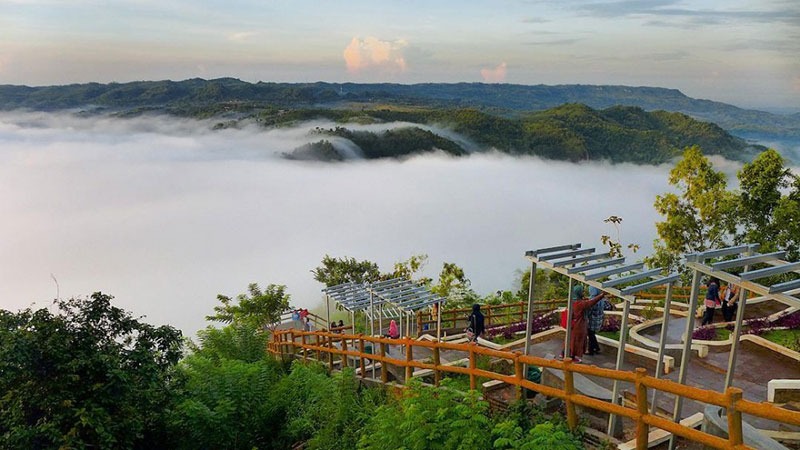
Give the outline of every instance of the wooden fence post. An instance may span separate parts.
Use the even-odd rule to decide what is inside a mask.
[[[474,344],[470,344],[469,356],[470,380],[470,390],[476,390],[476,378],[474,374],[474,371],[476,367],[476,358],[473,347]]]
[[[577,429],[578,423],[578,419],[574,403],[572,401],[572,396],[575,395],[574,380],[574,375],[571,369],[572,361],[570,358],[564,358],[564,379],[565,401],[567,413],[567,420],[569,428],[573,431]]]
[[[434,385],[438,387],[440,383],[441,379],[441,373],[439,369],[440,361],[440,350],[438,346],[433,347],[433,353],[434,375]]]
[[[320,342],[320,336],[317,334],[315,334],[315,346],[317,347],[316,354],[316,360],[321,363],[321,353],[319,349],[321,343]]]
[[[520,321],[525,321],[525,314],[524,303],[520,303],[519,306]]]
[[[520,361],[521,352],[515,351],[513,359],[515,375],[515,378],[517,382],[517,386],[515,395],[517,400],[521,399],[523,396],[523,389],[522,385],[523,375],[523,365]]]
[[[741,413],[736,408],[736,402],[742,399],[743,392],[740,388],[730,387],[726,390],[726,395],[728,404],[727,409],[727,413],[729,441],[732,448],[743,444],[742,419]]]
[[[341,341],[342,343],[342,350],[343,352],[341,356],[341,368],[343,369],[347,367],[349,367],[348,358],[346,353],[347,351],[347,340],[343,337]]]
[[[636,375],[635,388],[636,386],[636,404],[639,415],[636,427],[636,446],[637,450],[648,450],[648,442],[649,426],[645,423],[644,419],[648,414],[649,408],[648,410],[647,387],[642,383],[643,379],[647,374],[646,369],[642,368],[635,369]]]
[[[387,364],[384,360],[386,356],[386,342],[380,342],[380,355],[382,359],[381,364],[382,364],[381,371],[381,380],[384,384],[388,383],[388,375]],[[372,360],[373,368],[375,367],[375,359]],[[373,355],[375,350],[374,347],[374,341],[373,344]]]
[[[333,338],[330,336],[326,336],[326,339],[328,351],[328,356],[330,371],[334,371],[334,367],[333,346]]]
[[[359,359],[361,378],[365,378],[366,374],[365,363],[364,356],[363,355],[365,351],[365,346],[363,338],[363,334],[358,334],[359,344],[359,353],[360,351]],[[374,352],[374,347],[373,350]],[[374,360],[373,363],[374,365]]]
[[[306,336],[304,333],[301,337],[302,350],[302,356],[304,363],[307,359],[306,342]]]
[[[402,344],[406,346],[406,355],[405,362],[406,360],[405,373],[405,384],[408,384],[412,377],[413,371],[413,367],[409,364],[413,359],[413,350],[412,341],[409,337],[404,339],[404,344]]]
[[[290,348],[289,352],[288,352],[291,359],[294,359],[295,350],[294,333],[295,332],[291,331],[289,333],[289,344]]]

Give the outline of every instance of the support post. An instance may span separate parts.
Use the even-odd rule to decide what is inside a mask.
[[[441,322],[442,324],[441,315],[441,310],[442,306],[441,303],[436,303],[437,315],[437,342],[441,342]]]
[[[365,373],[365,361],[364,357],[365,347],[364,343],[363,334],[358,334],[359,346],[359,350],[360,354],[359,356],[360,372],[361,378],[365,378],[366,374]],[[373,364],[374,366],[374,359]],[[374,353],[374,347],[373,350]]]
[[[439,386],[441,379],[441,371],[438,369],[441,363],[440,356],[440,350],[438,346],[433,348],[433,353],[434,375],[434,384],[437,388]]]
[[[344,337],[341,340],[342,349],[343,353],[341,355],[341,368],[343,369],[347,367],[349,367],[347,352],[347,341]]]
[[[330,327],[331,322],[330,311],[330,296],[326,294],[325,299],[326,297],[326,327]]]
[[[658,359],[656,365],[655,378],[660,378],[663,371],[663,361],[664,357],[668,325],[669,325],[673,287],[674,283],[671,282],[667,285],[666,292],[662,324],[659,341]],[[652,395],[651,414],[656,414],[656,399],[658,390],[654,389]]]
[[[623,314],[620,332],[620,337],[618,343],[618,347],[616,359],[615,369],[619,371],[624,363],[625,351],[628,330],[630,307],[630,301],[623,299]],[[617,404],[619,395],[619,380],[614,380],[613,385],[611,403],[613,404]],[[615,414],[609,414],[609,419],[607,433],[609,435],[613,435],[617,418]]]
[[[728,401],[727,410],[727,414],[729,441],[731,448],[737,448],[743,444],[742,418],[741,414],[736,408],[736,402],[742,399],[743,392],[740,388],[729,387],[726,391],[726,396]]]
[[[413,371],[413,367],[410,366],[410,363],[413,359],[413,347],[411,344],[411,338],[406,337],[403,343],[406,347],[406,352],[405,359],[406,363],[405,370],[405,384],[408,384],[412,377]]]
[[[731,386],[734,377],[736,360],[744,315],[745,305],[746,307],[747,291],[741,286],[739,286],[739,290],[737,304],[736,324],[732,338],[733,338],[726,375],[725,381],[723,389],[727,389]],[[747,255],[749,256],[753,254],[753,250],[748,250]],[[745,266],[744,269],[745,272],[749,271],[749,266]]]
[[[320,345],[320,336],[315,334],[315,347],[317,347],[316,354],[316,358],[318,362],[321,362],[321,353],[319,349]]]
[[[524,348],[524,354],[528,356],[530,348],[531,330],[531,325],[533,317],[533,312],[534,290],[535,285],[536,263],[532,262],[531,265],[531,271],[529,285],[527,312],[526,321],[526,336]]]
[[[692,281],[689,304],[688,314],[684,337],[684,344],[682,352],[678,383],[685,384],[686,376],[688,372],[688,367],[691,355],[692,332],[694,328],[696,310],[698,303],[698,298],[700,282],[700,274],[698,270],[693,270]],[[676,395],[673,413],[673,421],[677,423],[681,420],[683,397]],[[669,450],[674,450],[675,446],[675,434],[670,436],[669,446]]]
[[[306,336],[304,333],[301,337],[302,351],[302,356],[304,363],[307,359],[306,342]]]
[[[520,352],[514,352],[514,356],[513,360],[514,364],[515,378],[517,381],[517,387],[515,390],[515,396],[517,400],[522,399],[523,389],[521,383],[523,379],[523,365],[520,361]]]
[[[563,355],[565,359],[568,358],[572,358],[573,355],[570,354],[570,348],[572,336],[571,322],[572,314],[573,292],[572,294],[573,286],[573,279],[570,277],[568,285],[567,313],[566,329],[566,333],[564,343],[564,351]]]
[[[386,345],[384,342],[380,342],[380,355],[382,359],[381,364],[382,364],[381,373],[381,380],[384,384],[388,383],[388,375],[387,364],[384,360],[386,356]],[[373,380],[374,376],[375,361],[373,358],[372,362],[373,370]],[[373,355],[374,353],[374,343],[373,341]]]
[[[476,357],[473,349],[475,344],[470,344],[469,357],[469,361],[470,375],[469,373],[470,381],[470,390],[476,390],[476,378],[473,372],[476,368]]]
[[[636,404],[639,417],[637,420],[636,441],[636,446],[637,450],[648,450],[648,442],[649,426],[645,423],[644,419],[648,414],[647,388],[642,381],[647,374],[645,368],[636,368]]]
[[[327,338],[326,336],[328,351],[329,366],[331,371],[335,370],[334,369],[334,357],[332,349],[333,349],[333,341],[332,337],[328,336]]]
[[[572,401],[572,397],[575,393],[574,382],[574,375],[571,369],[572,359],[567,357],[564,360],[564,376],[565,402],[567,414],[567,420],[570,430],[575,431],[578,425],[578,419],[575,406]]]

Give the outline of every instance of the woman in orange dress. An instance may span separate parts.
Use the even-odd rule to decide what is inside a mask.
[[[588,332],[588,325],[585,312],[606,296],[606,293],[602,292],[591,299],[584,299],[583,286],[578,285],[573,288],[573,296],[571,330],[570,355],[574,362],[580,363],[585,350],[586,343]]]

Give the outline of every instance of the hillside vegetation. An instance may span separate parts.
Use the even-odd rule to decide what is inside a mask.
[[[42,110],[80,109],[83,114],[112,114],[125,117],[147,113],[165,113],[184,117],[220,119],[217,128],[236,127],[243,120],[254,121],[265,127],[289,126],[313,119],[329,119],[342,125],[330,130],[321,130],[320,140],[300,147],[286,154],[287,158],[333,161],[347,159],[333,138],[350,140],[365,158],[393,158],[438,150],[454,156],[460,156],[472,151],[495,149],[512,155],[531,155],[560,160],[608,160],[613,162],[662,163],[678,156],[683,147],[699,144],[707,154],[719,154],[731,159],[748,160],[763,149],[731,135],[718,125],[699,121],[683,113],[652,108],[688,108],[712,115],[725,111],[726,117],[764,118],[753,110],[746,114],[733,106],[691,99],[674,90],[617,86],[533,86],[469,84],[430,84],[408,85],[381,84],[277,83],[248,83],[225,77],[215,80],[192,79],[178,82],[168,81],[99,84],[95,83],[46,87],[0,86],[0,109],[24,108]],[[352,124],[399,122],[410,125],[381,132],[357,131]],[[441,127],[453,130],[466,138],[465,143],[433,131],[428,127]],[[790,121],[797,118],[791,116],[781,116]],[[783,127],[777,119],[772,125]]]

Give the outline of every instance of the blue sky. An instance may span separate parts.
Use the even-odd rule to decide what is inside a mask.
[[[724,101],[743,106],[800,108],[800,2],[793,0],[677,1],[673,0],[571,1],[364,1],[330,2],[317,1],[121,0],[0,0],[0,84],[52,85],[78,82],[233,77],[249,81],[339,81],[404,83],[477,81],[531,84],[618,84],[659,86],[679,89],[690,96]]]

